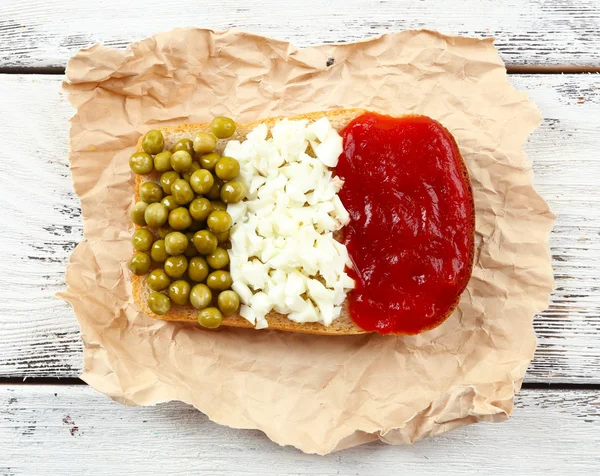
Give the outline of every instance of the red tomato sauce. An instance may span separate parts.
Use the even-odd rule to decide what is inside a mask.
[[[426,116],[408,116],[397,118],[367,112],[351,122],[343,131],[344,149],[336,169],[336,174],[345,181],[340,197],[352,220],[344,229],[344,237],[353,265],[349,272],[356,282],[356,288],[349,293],[351,318],[363,329],[380,333],[415,334],[439,325],[457,302],[470,277],[474,246],[474,213],[470,183],[454,138],[440,123]]]

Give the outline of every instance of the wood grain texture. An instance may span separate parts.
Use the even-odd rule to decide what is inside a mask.
[[[258,431],[232,429],[214,424],[198,411],[181,403],[170,403],[152,407],[126,408],[85,386],[21,386],[0,386],[0,475],[77,476],[84,474],[110,475],[189,474],[208,474],[216,476],[256,474],[267,475],[446,475],[492,474],[496,476],[528,475],[597,474],[597,450],[600,445],[600,391],[523,391],[518,395],[513,419],[499,424],[484,423],[460,429],[410,446],[390,446],[376,442],[324,456],[306,455],[290,447],[278,447]]]
[[[4,110],[0,117],[0,128],[3,132],[3,146],[0,150],[0,207],[6,214],[2,224],[5,251],[0,262],[0,377],[74,377],[80,374],[82,349],[76,322],[69,306],[53,296],[64,284],[64,270],[71,251],[82,236],[79,202],[72,189],[67,160],[68,138],[67,121],[72,112],[60,90],[61,76],[0,76],[0,102]],[[538,351],[526,378],[528,382],[600,383],[600,269],[598,265],[600,225],[600,158],[597,152],[597,139],[600,135],[600,75],[514,75],[509,77],[518,89],[528,91],[546,118],[526,146],[535,174],[534,179],[540,191],[559,217],[551,239],[554,268],[558,285],[549,310],[536,317],[535,326],[539,339]]]
[[[79,1],[75,10],[71,0],[55,0],[51,2],[39,0],[6,0],[0,3],[0,67],[61,67],[79,49],[101,41],[108,46],[123,48],[129,43],[172,28],[191,26],[219,29],[235,27],[289,41],[300,47],[321,43],[348,42],[374,35],[406,29],[429,28],[445,33],[497,38],[497,46],[503,59],[510,65],[577,65],[600,66],[600,3],[593,1],[555,0],[551,1],[529,0],[496,0],[464,1],[422,0],[418,2],[411,0],[338,0],[326,2],[268,0],[260,2],[252,0],[237,0],[231,5],[219,0],[206,0],[200,4],[194,0],[163,0],[156,2],[139,0]]]
[[[0,154],[0,169],[5,176],[0,181],[0,206],[4,211],[1,227],[7,254],[0,262],[0,287],[7,289],[6,301],[0,305],[0,349],[8,351],[2,358],[3,375],[12,373],[9,369],[22,366],[22,375],[40,375],[35,369],[56,367],[58,374],[74,374],[81,365],[81,347],[77,325],[69,306],[54,297],[54,293],[63,288],[65,267],[71,252],[83,236],[78,197],[74,194],[68,163],[68,119],[71,114],[70,107],[60,92],[60,77],[47,78],[8,76],[0,79],[0,99],[4,113],[0,123],[4,128],[3,139],[13,136],[9,141],[13,150],[4,149]]]

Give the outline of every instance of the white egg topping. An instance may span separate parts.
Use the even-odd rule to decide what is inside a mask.
[[[333,233],[349,222],[350,218],[337,194],[344,182],[333,177],[329,167],[335,167],[342,150],[342,138],[325,117],[309,125],[307,120],[297,121],[280,120],[269,130],[264,123],[255,128],[243,142],[229,141],[223,154],[238,159],[241,167],[240,178],[247,189],[247,200],[227,207],[234,223],[231,229],[230,271],[233,281],[232,289],[238,293],[242,304],[240,314],[259,329],[269,326],[265,317],[272,309],[298,323],[317,322],[328,325],[341,314],[341,305],[355,282],[343,271],[350,263],[346,247],[333,239]],[[309,145],[314,153],[314,158],[306,152]]]

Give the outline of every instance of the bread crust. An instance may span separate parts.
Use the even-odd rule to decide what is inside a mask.
[[[350,317],[347,298],[342,305],[341,315],[328,326],[317,323],[297,323],[288,319],[286,315],[270,312],[266,317],[270,329],[320,335],[356,335],[369,333],[356,325]],[[147,298],[151,290],[145,285],[147,276],[140,276],[132,275],[134,300],[139,309],[150,317],[168,321],[176,321],[197,322],[198,311],[190,305],[182,306],[173,306],[167,314],[159,316],[151,312],[147,304]],[[300,120],[305,119],[312,122],[326,116],[337,131],[343,130],[349,122],[367,111],[363,109],[344,109],[330,111],[309,113],[288,117],[289,120]],[[211,132],[210,123],[194,123],[160,128],[165,140],[165,149],[169,149],[178,141],[183,138],[192,138],[196,132]],[[244,140],[247,134],[260,124],[265,124],[270,128],[278,121],[285,117],[275,117],[246,124],[238,124],[234,135],[226,140],[218,140],[217,151],[221,153],[229,140]],[[473,233],[475,229],[475,217],[472,188],[468,171],[454,138],[450,134],[459,157],[461,171],[471,193],[469,195],[473,211],[471,219]],[[253,324],[237,314],[223,317],[222,327],[254,328]],[[135,193],[136,203],[140,198],[140,185],[149,180],[158,182],[159,174],[155,171],[149,176],[142,177],[136,175],[135,186]],[[440,321],[432,327],[439,325],[449,317],[459,303],[464,287],[458,294],[452,306]],[[474,253],[474,245],[470,248],[468,277],[470,277],[472,272]],[[137,151],[142,150],[140,137],[137,146]]]

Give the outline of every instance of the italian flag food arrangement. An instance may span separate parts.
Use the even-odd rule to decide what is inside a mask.
[[[133,237],[134,252],[129,268],[137,276],[146,276],[148,315],[171,320],[188,320],[196,309],[198,323],[205,328],[219,328],[222,324],[339,335],[374,331],[384,334],[416,334],[439,325],[454,309],[471,275],[474,241],[474,206],[469,177],[454,138],[440,123],[422,114],[395,118],[362,110],[334,110],[332,113],[272,120],[240,129],[231,118],[217,117],[210,122],[149,131],[141,138],[129,166],[138,177],[139,200],[132,208],[131,219],[139,226]],[[143,308],[143,277],[136,280],[136,292]]]

